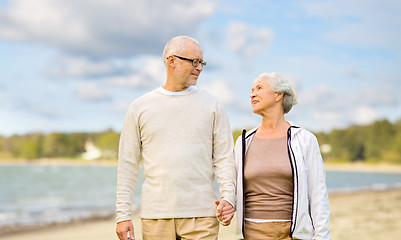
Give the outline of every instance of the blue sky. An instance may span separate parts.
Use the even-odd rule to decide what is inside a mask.
[[[249,98],[250,90],[254,79],[263,72],[281,72],[289,78],[298,96],[298,103],[285,118],[313,131],[328,131],[334,128],[343,128],[353,124],[368,124],[379,119],[387,119],[393,122],[401,118],[401,13],[401,1],[392,0],[355,0],[283,1],[255,0],[245,1],[211,0],[197,1],[175,0],[170,1],[158,0],[68,0],[18,0],[14,1],[0,0],[0,135],[22,134],[32,132],[82,132],[101,131],[110,128],[120,132],[125,113],[130,102],[144,93],[162,85],[165,79],[162,51],[166,42],[175,35],[190,35],[200,41],[208,65],[199,78],[198,87],[209,91],[217,96],[224,105],[233,129],[255,127],[261,119],[252,113]]]

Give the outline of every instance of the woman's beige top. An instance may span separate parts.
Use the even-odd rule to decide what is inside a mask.
[[[293,194],[293,180],[291,167],[287,148],[286,137],[266,139],[254,137],[247,152],[245,159],[244,170],[245,218],[256,219],[281,220],[291,220]]]

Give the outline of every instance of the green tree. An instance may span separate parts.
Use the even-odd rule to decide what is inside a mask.
[[[45,157],[67,157],[66,154],[66,150],[68,146],[68,143],[66,134],[58,133],[50,133],[44,137],[43,145],[42,150],[44,158]]]
[[[22,143],[22,138],[18,135],[15,134],[5,139],[3,147],[3,151],[10,154],[10,155],[14,157],[18,157],[20,154],[21,147],[23,142]]]
[[[65,154],[67,156],[77,156],[85,151],[85,145],[86,141],[91,134],[85,133],[71,133],[66,136],[67,147],[66,145]]]
[[[94,141],[95,146],[97,146],[102,152],[102,157],[108,159],[117,159],[119,142],[120,134],[111,130],[108,130],[108,131],[97,134]]]
[[[365,148],[363,142],[363,128],[359,126],[353,126],[346,129],[340,130],[336,129],[331,131],[329,135],[329,143],[327,143],[331,145],[332,150],[330,154],[330,157],[337,161],[359,161],[365,159]]]
[[[43,137],[43,135],[39,133],[32,133],[34,134],[29,134],[20,136],[19,147],[19,157],[27,159],[33,159],[41,157],[41,152]]]
[[[396,132],[394,127],[389,121],[385,120],[381,120],[373,123],[365,128],[366,135],[364,140],[365,142],[366,154],[366,158],[372,161],[378,161],[383,160],[384,153],[390,151]]]
[[[24,142],[21,147],[21,152],[20,150],[19,156],[25,159],[36,159],[40,157],[40,144],[38,141],[34,140],[31,139]]]
[[[401,164],[401,120],[400,120],[394,124],[395,135],[391,142],[391,147],[389,151],[385,151],[383,156],[386,161],[393,163]]]

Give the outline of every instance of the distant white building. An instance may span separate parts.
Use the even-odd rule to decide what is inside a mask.
[[[322,144],[320,148],[321,152],[324,153],[330,153],[332,149],[331,145],[329,144]]]
[[[100,149],[99,149],[94,145],[92,140],[90,139],[88,139],[85,144],[85,151],[82,155],[82,158],[86,160],[93,160],[98,158],[101,157],[102,153],[101,153]]]

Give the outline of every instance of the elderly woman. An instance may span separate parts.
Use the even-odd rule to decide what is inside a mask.
[[[252,91],[250,96],[253,112],[263,117],[260,126],[247,132],[244,130],[242,135],[237,139],[235,149],[235,158],[238,176],[237,181],[237,208],[238,238],[251,240],[260,239],[330,239],[330,233],[328,228],[330,211],[327,190],[325,182],[325,171],[317,140],[313,134],[285,120],[284,114],[289,112],[296,103],[294,91],[282,74],[278,73],[264,73],[254,80]]]

